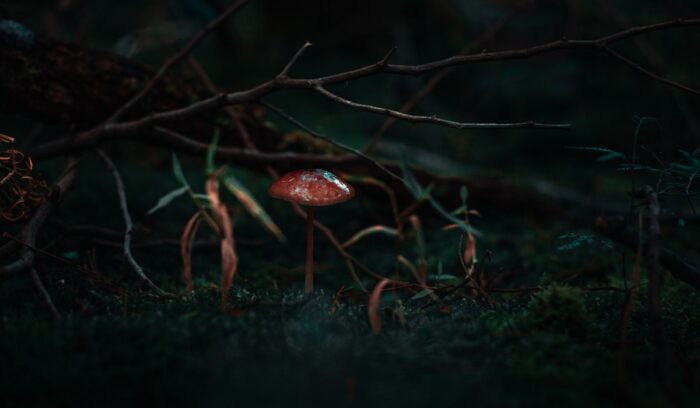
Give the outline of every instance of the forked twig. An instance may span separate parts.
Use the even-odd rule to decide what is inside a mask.
[[[203,40],[222,23],[228,18],[249,2],[249,0],[239,0],[231,5],[226,9],[217,17],[209,23],[202,29],[175,54],[163,62],[156,74],[137,94],[125,103],[115,112],[109,118],[105,123],[112,123],[116,122],[120,119],[133,107],[143,100],[159,81],[161,81],[171,68],[188,56],[199,43]]]
[[[134,258],[131,249],[131,243],[133,231],[133,223],[129,212],[128,207],[125,189],[122,179],[115,165],[109,156],[102,149],[96,149],[98,155],[112,175],[115,182],[119,199],[120,207],[125,225],[123,244],[123,255],[130,267],[145,284],[158,295],[162,297],[174,297],[174,295],[161,289],[156,285],[151,280],[145,273],[143,269]]]
[[[35,286],[41,295],[45,303],[48,307],[54,320],[60,320],[60,315],[49,293],[45,287],[38,274],[36,268],[31,268],[30,273],[33,282]]]

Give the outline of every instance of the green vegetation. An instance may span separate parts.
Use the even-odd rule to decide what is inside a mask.
[[[471,298],[465,290],[446,297],[444,307],[435,306],[428,296],[412,301],[410,292],[385,293],[381,303],[382,333],[372,335],[367,316],[366,300],[356,291],[335,302],[337,289],[353,285],[335,250],[320,237],[317,243],[318,293],[308,301],[302,295],[304,242],[296,239],[281,245],[251,217],[241,216],[236,225],[240,263],[228,312],[220,311],[218,247],[194,249],[193,263],[195,295],[187,299],[180,276],[181,266],[177,246],[136,249],[135,254],[152,278],[164,289],[182,294],[176,300],[157,300],[139,286],[131,271],[121,265],[119,249],[100,249],[98,260],[101,281],[87,279],[76,269],[42,257],[38,270],[50,272],[44,278],[64,318],[53,323],[27,277],[0,286],[0,347],[3,396],[7,401],[27,401],[50,406],[80,402],[87,405],[127,405],[148,400],[157,405],[200,405],[227,406],[236,403],[287,405],[395,406],[427,404],[497,406],[655,406],[670,401],[656,378],[654,348],[650,341],[644,287],[633,312],[622,371],[617,366],[620,316],[626,294],[616,291],[589,291],[585,287],[624,286],[618,248],[592,243],[570,250],[558,250],[571,227],[561,223],[536,232],[528,224],[487,212],[476,225],[485,238],[477,240],[479,251],[491,250],[494,258],[482,268],[491,279],[505,270],[518,270],[509,287],[541,287],[538,293],[492,293],[494,304]],[[700,298],[693,289],[670,278],[664,289],[664,320],[680,367],[673,394],[680,405],[692,406],[699,381],[700,329],[696,315]],[[105,225],[119,228],[121,220],[114,217],[115,193],[99,163],[90,161],[81,176],[82,189],[69,199],[75,223],[101,216]],[[435,278],[441,263],[443,275],[461,276],[455,250],[460,233],[440,230],[431,222],[424,232],[429,276]],[[142,195],[134,195],[132,207],[144,213],[163,192],[178,186],[166,167],[137,177],[138,167],[124,167],[125,176]],[[266,178],[240,177],[276,220],[288,220],[281,228],[291,237],[303,234],[303,220],[289,216],[289,207],[265,197]],[[167,234],[178,235],[193,206],[187,198],[179,198],[147,220]],[[393,239],[378,235],[362,239],[351,251],[379,271],[393,268],[381,249],[392,250]],[[351,235],[343,217],[367,223],[366,203],[361,198],[339,206],[344,215],[319,214],[341,237]],[[54,251],[75,250],[75,241],[57,235]],[[63,255],[83,264],[91,245]],[[206,177],[201,170],[186,173],[192,186]],[[164,181],[157,191],[139,188],[156,180]],[[568,283],[555,283],[578,271],[581,276]],[[406,243],[406,252],[418,256],[416,244]],[[111,294],[107,282],[118,286]],[[94,193],[103,198],[96,205]]]
[[[121,119],[137,125],[95,127],[144,86],[160,64],[233,1],[228,0],[74,1],[9,0],[0,5],[0,316],[0,407],[48,406],[561,407],[699,407],[700,392],[700,275],[681,277],[664,261],[657,270],[654,254],[700,266],[698,239],[700,179],[700,111],[697,79],[700,2],[693,0],[519,2],[488,0],[348,2],[310,1],[285,4],[255,0],[222,23]],[[289,203],[269,198],[267,190],[276,175],[301,168],[325,167],[355,186],[356,198],[314,213],[339,241],[335,245],[317,227],[314,244],[314,295],[304,296],[305,221]],[[74,149],[80,157],[75,183],[40,228],[32,245],[18,246],[26,220],[61,195],[51,188]],[[93,149],[97,147],[112,159],[125,184],[123,193],[133,225],[131,265],[123,252],[125,219],[114,179]],[[395,45],[387,60],[394,72],[333,81],[322,88],[303,89],[309,78],[326,78],[370,64],[367,73]],[[36,269],[61,317],[55,320],[30,273],[6,273],[6,264],[34,250]],[[386,108],[399,109],[412,99],[417,103],[403,110],[424,122],[525,123],[500,130],[387,120]],[[209,79],[221,92],[267,89],[225,110],[201,102],[210,96]],[[396,70],[470,53],[478,61],[412,76]],[[525,57],[507,53],[552,42],[563,47]],[[620,41],[583,47],[579,40],[599,39],[620,32]],[[137,275],[137,262],[155,285],[148,287]],[[362,148],[371,158],[337,157]],[[655,324],[653,302],[660,297],[661,325]],[[314,45],[290,61],[296,50],[308,41]],[[656,271],[661,270],[662,289],[656,293]],[[508,58],[490,59],[501,50]],[[566,125],[546,128],[531,123]]]

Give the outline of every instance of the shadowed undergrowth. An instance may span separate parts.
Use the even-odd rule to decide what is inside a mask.
[[[27,277],[0,285],[0,353],[3,357],[0,382],[5,401],[29,399],[46,407],[78,400],[88,405],[127,405],[145,399],[161,405],[199,404],[221,406],[238,403],[287,405],[384,406],[416,406],[425,404],[499,406],[545,405],[590,406],[656,406],[669,400],[657,380],[644,303],[638,303],[633,310],[623,366],[618,365],[619,322],[625,294],[617,291],[588,291],[577,287],[623,286],[619,252],[584,243],[573,250],[556,250],[564,245],[558,237],[572,229],[564,223],[540,225],[531,220],[506,219],[486,211],[476,226],[484,233],[477,250],[492,250],[492,260],[484,265],[484,273],[491,277],[510,272],[506,287],[543,287],[538,293],[492,294],[495,304],[476,301],[463,289],[444,299],[444,307],[426,306],[430,297],[412,300],[409,292],[383,294],[380,305],[382,332],[373,336],[367,317],[366,299],[356,291],[335,303],[337,289],[352,283],[338,254],[319,236],[316,256],[319,290],[311,300],[303,301],[303,220],[294,217],[288,205],[264,199],[265,178],[245,180],[290,239],[285,245],[274,242],[254,221],[241,216],[236,225],[240,263],[227,314],[220,311],[218,286],[219,258],[217,247],[195,249],[193,261],[195,297],[160,301],[140,289],[131,271],[121,265],[119,249],[101,248],[97,251],[98,281],[87,279],[77,269],[42,258],[38,267],[64,319],[52,323]],[[699,382],[697,371],[700,297],[689,287],[668,279],[664,294],[664,315],[671,344],[676,353],[675,403],[690,405]],[[141,195],[131,194],[135,218],[154,235],[178,236],[192,208],[185,198],[153,218],[144,218],[145,211],[169,188],[167,170],[134,177],[137,168],[123,167],[129,190],[145,192]],[[94,165],[94,171],[85,171],[65,219],[120,228],[115,206],[107,172]],[[441,263],[443,275],[461,276],[457,256],[458,233],[440,230],[428,214],[421,214],[431,227],[424,230],[429,278],[435,279]],[[149,274],[164,289],[184,294],[177,246],[164,246],[133,251]],[[342,238],[381,215],[385,210],[362,198],[318,214]],[[373,235],[350,250],[377,271],[391,273],[393,240]],[[90,246],[76,249],[71,237],[46,238],[52,249],[79,264],[86,262]],[[419,255],[412,242],[406,244],[405,256],[413,259]],[[146,188],[155,180],[166,180],[156,189]],[[574,273],[576,278],[556,284]],[[377,281],[364,279],[371,288]],[[644,281],[640,298],[645,299]]]

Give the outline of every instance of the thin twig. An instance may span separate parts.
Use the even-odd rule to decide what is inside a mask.
[[[3,237],[10,239],[15,242],[19,245],[27,248],[36,253],[43,255],[56,261],[77,269],[83,269],[83,267],[67,259],[37,247],[30,243],[24,242],[17,238],[12,236],[8,233],[3,233]]]
[[[521,59],[558,51],[582,49],[603,50],[607,47],[624,40],[644,34],[679,27],[700,26],[700,18],[684,19],[679,19],[642,26],[634,27],[596,39],[588,40],[576,40],[563,37],[559,40],[530,47],[496,52],[485,52],[466,55],[459,55],[419,65],[408,65],[388,64],[384,65],[374,64],[348,71],[315,79],[317,84],[326,85],[348,81],[380,73],[384,73],[416,76],[447,67],[466,64]]]
[[[671,366],[671,356],[670,348],[663,324],[662,319],[661,291],[662,281],[662,273],[660,265],[660,255],[661,251],[659,218],[660,208],[657,196],[652,187],[644,185],[642,192],[645,196],[649,234],[648,243],[648,249],[646,255],[646,262],[648,274],[648,297],[651,329],[653,338],[655,343],[660,375],[665,386],[670,386]]]
[[[248,131],[243,126],[240,116],[234,106],[226,106],[224,110],[234,123],[237,129],[244,147],[251,150],[257,150],[257,149]],[[189,66],[211,94],[215,95],[222,92],[217,88],[196,58],[190,56],[188,59]]]
[[[659,254],[660,260],[660,265],[671,273],[675,278],[688,284],[697,290],[700,290],[700,267],[689,262],[683,259],[669,248],[662,247]],[[616,217],[599,217],[596,223],[596,231],[616,242],[631,248],[638,248],[638,233],[625,225],[624,221]],[[648,250],[648,242],[642,241],[642,253],[645,254]]]
[[[449,67],[438,71],[410,98],[400,107],[399,111],[403,113],[408,113],[414,106],[434,89],[447,75],[453,71],[455,67]],[[465,54],[479,47],[494,36],[503,29],[512,16],[505,19],[500,23],[493,26],[480,36],[460,50],[460,54]],[[389,116],[372,136],[369,142],[364,149],[364,153],[370,154],[374,151],[382,136],[397,122],[397,118]]]
[[[203,28],[187,43],[175,54],[165,61],[163,63],[155,75],[141,90],[141,91],[120,107],[105,123],[112,123],[116,122],[120,119],[134,106],[144,99],[148,94],[169,71],[175,65],[188,56],[199,43],[203,40],[222,23],[228,18],[249,2],[249,0],[239,0],[231,5],[218,16]]]
[[[35,247],[38,233],[46,221],[56,210],[63,199],[67,190],[72,186],[76,175],[79,160],[71,155],[67,160],[63,172],[56,180],[48,197],[41,203],[25,226],[21,230],[18,240],[25,244],[20,251],[20,257],[15,261],[0,268],[0,280],[4,280],[20,273],[25,272],[34,267],[35,261],[35,252],[33,248]]]
[[[665,22],[632,28],[593,40],[570,40],[565,38],[552,42],[531,47],[505,51],[456,56],[420,65],[403,65],[385,64],[381,61],[364,67],[323,77],[300,79],[279,76],[246,90],[229,93],[220,93],[181,108],[156,113],[137,119],[120,123],[109,123],[82,133],[74,138],[66,138],[40,146],[31,154],[36,158],[48,158],[78,150],[94,148],[103,140],[140,135],[158,125],[175,120],[185,120],[205,112],[227,106],[255,102],[272,93],[284,89],[300,89],[315,90],[346,106],[411,121],[420,121],[461,128],[467,127],[481,129],[530,128],[536,127],[554,129],[564,129],[568,125],[556,124],[540,124],[530,121],[511,124],[504,123],[500,124],[470,124],[451,121],[430,116],[409,115],[389,109],[354,103],[327,91],[325,87],[334,84],[385,73],[401,75],[418,75],[448,67],[465,64],[526,58],[547,53],[564,50],[588,49],[606,51],[610,45],[635,36],[676,27],[700,26],[700,19],[679,19]]]
[[[373,158],[356,149],[339,142],[328,136],[318,132],[305,125],[278,107],[262,101],[261,104],[281,117],[291,123],[305,131],[315,138],[323,140],[339,148],[349,152],[369,162],[391,177],[404,185],[408,184],[401,176],[390,170],[380,162]]]
[[[60,315],[49,293],[43,284],[37,272],[36,268],[31,267],[30,274],[32,279],[35,286],[39,292],[43,300],[48,307],[54,320],[60,320]]]
[[[100,140],[137,134],[169,121],[187,119],[209,110],[216,109],[226,106],[254,102],[271,93],[283,89],[316,89],[337,83],[354,80],[383,73],[406,75],[419,75],[429,72],[458,65],[525,58],[560,50],[583,49],[606,50],[611,45],[622,40],[643,34],[676,27],[700,25],[700,19],[679,19],[666,22],[632,28],[594,40],[569,40],[565,38],[553,42],[531,47],[505,51],[464,55],[460,55],[420,65],[397,65],[383,63],[383,59],[376,63],[360,68],[323,77],[302,79],[277,76],[270,80],[247,90],[229,93],[220,93],[182,108],[157,113],[134,120],[121,123],[111,123],[85,132],[72,139],[64,139],[46,144],[32,154],[37,158],[50,157],[79,149],[94,147]],[[450,126],[460,123],[434,118],[427,121]],[[511,127],[534,127],[532,122],[522,122],[517,126],[513,123]],[[372,107],[380,111],[376,113],[389,114],[378,107]],[[486,128],[493,128],[492,124],[484,124]],[[407,120],[411,115],[404,117],[395,117]],[[347,106],[357,108],[358,106],[346,105]],[[561,125],[553,128],[560,129]]]
[[[128,209],[125,187],[121,177],[115,165],[108,155],[102,149],[96,149],[97,153],[108,169],[112,173],[116,186],[123,218],[125,224],[125,228],[123,244],[123,255],[130,266],[141,280],[152,290],[158,295],[162,297],[174,297],[174,295],[161,289],[150,280],[133,256],[131,250],[131,242],[133,230],[133,223],[130,215]]]
[[[307,41],[295,54],[280,73],[277,78],[288,78],[289,72],[294,65],[307,49],[313,45]]]
[[[689,87],[680,83],[663,77],[648,70],[640,65],[608,47],[603,48],[606,52],[625,64],[635,69],[641,73],[655,80],[680,90],[696,95],[700,95],[700,90]]]
[[[324,87],[319,85],[314,88],[317,92],[331,100],[356,110],[364,111],[381,115],[392,117],[413,123],[430,123],[458,129],[513,129],[528,128],[551,129],[571,129],[571,124],[548,124],[531,121],[508,123],[482,123],[460,122],[444,119],[435,116],[413,115],[390,109],[351,101],[329,91]]]
[[[250,163],[281,164],[304,165],[316,164],[330,166],[335,166],[354,161],[358,158],[351,155],[340,155],[336,156],[315,154],[309,154],[290,152],[282,152],[278,153],[264,152],[248,148],[244,149],[233,147],[223,146],[219,146],[216,151],[216,157],[220,159],[233,160],[241,164]],[[156,127],[150,141],[158,144],[170,146],[195,155],[205,154],[208,148],[208,144],[191,139],[174,131],[160,127]]]

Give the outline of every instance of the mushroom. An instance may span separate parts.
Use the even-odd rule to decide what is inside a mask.
[[[305,207],[307,216],[307,245],[306,260],[305,293],[313,293],[313,219],[314,207],[333,205],[353,198],[355,194],[354,188],[329,171],[318,169],[303,169],[290,172],[280,177],[270,186],[268,193],[271,197],[296,203]]]

